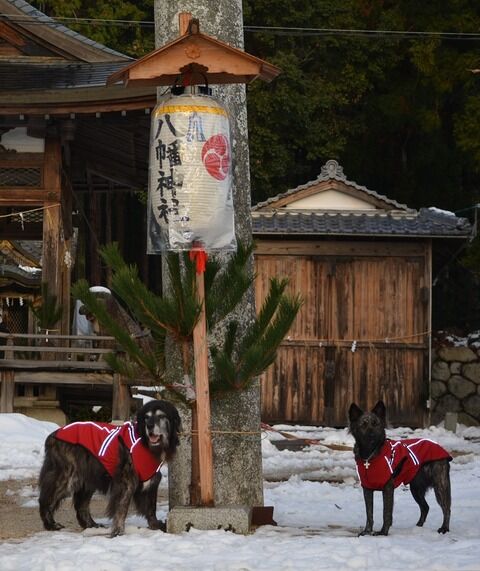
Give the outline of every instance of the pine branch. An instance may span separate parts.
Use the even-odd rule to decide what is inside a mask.
[[[223,270],[219,270],[218,265],[213,265],[209,275],[205,282],[206,288],[206,300],[205,305],[208,328],[211,330],[237,307],[245,294],[251,287],[254,281],[255,276],[250,274],[248,264],[254,248],[253,243],[245,247],[239,240],[237,248],[237,251],[229,260],[226,266]],[[218,264],[214,259],[211,264]],[[209,268],[210,261],[206,263]]]
[[[211,351],[213,365],[212,392],[222,392],[234,389],[244,389],[269,366],[274,361],[278,348],[291,326],[302,304],[300,296],[287,296],[284,292],[288,282],[284,280],[271,279],[270,290],[259,313],[258,319],[249,326],[242,339],[238,339],[236,322],[231,322],[228,327],[224,343],[222,348],[212,347]]]
[[[288,279],[286,278],[280,280],[275,278],[270,278],[270,284],[269,291],[265,299],[254,323],[250,328],[249,332],[245,334],[240,351],[245,350],[256,342],[260,342],[266,330],[278,309],[279,305],[283,299],[284,292],[288,284]]]

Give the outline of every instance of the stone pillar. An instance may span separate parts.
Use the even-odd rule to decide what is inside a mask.
[[[244,505],[248,508],[263,505],[263,487],[260,428],[260,392],[258,381],[248,390],[228,398],[212,402],[212,421],[214,456],[214,489],[216,506]],[[155,0],[156,47],[162,46],[179,35],[179,12],[190,12],[193,18],[199,19],[201,32],[208,34],[237,48],[243,49],[243,17],[241,0]],[[231,118],[233,149],[233,178],[236,234],[244,242],[251,242],[250,184],[246,100],[245,85],[213,86],[213,95],[221,100],[229,111]],[[170,508],[188,505],[190,477],[190,438],[184,437],[181,445],[182,451],[170,466]],[[236,316],[241,327],[245,328],[254,315],[254,288]],[[179,357],[173,357],[174,362],[168,364],[169,371],[176,370],[180,376]],[[188,431],[190,427],[190,414],[183,412],[184,430]],[[231,432],[222,434],[214,431]],[[253,259],[250,267],[253,272]]]

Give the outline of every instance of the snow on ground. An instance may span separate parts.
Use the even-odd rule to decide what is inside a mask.
[[[431,509],[424,528],[417,528],[418,509],[407,488],[397,488],[395,495],[394,522],[388,537],[357,537],[365,522],[362,490],[358,486],[352,452],[343,448],[352,446],[352,439],[347,431],[327,428],[279,426],[275,428],[306,438],[317,439],[335,449],[316,444],[299,451],[278,450],[271,442],[282,437],[279,433],[266,432],[262,443],[265,480],[265,505],[273,505],[277,526],[263,526],[247,537],[223,531],[201,531],[193,529],[187,533],[172,535],[148,530],[144,520],[136,516],[128,517],[126,535],[112,539],[107,536],[108,530],[41,532],[23,541],[15,540],[0,543],[0,571],[126,571],[149,568],[159,571],[347,571],[351,570],[408,571],[480,571],[480,429],[460,427],[455,435],[439,427],[415,431],[405,428],[387,431],[391,438],[426,436],[437,441],[452,452],[452,509],[451,532],[443,536],[435,532],[441,522],[441,512],[431,492],[427,498]],[[15,414],[1,414],[0,419],[0,479],[33,477],[37,475],[42,461],[44,437],[56,426]],[[26,484],[20,493],[20,504],[31,506],[37,503],[38,491]],[[381,527],[381,496],[375,494],[375,529]],[[167,504],[158,504],[158,516],[164,520],[168,508]]]

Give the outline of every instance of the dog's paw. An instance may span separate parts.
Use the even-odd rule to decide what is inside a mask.
[[[372,529],[367,529],[367,528],[363,530],[358,534],[358,538],[359,537],[367,535],[372,535]]]
[[[120,528],[113,528],[111,532],[109,537],[112,538],[116,538],[114,537],[120,536],[124,534],[124,529]]]
[[[163,522],[156,520],[158,521],[152,521],[148,523],[148,528],[152,530],[160,530],[164,532],[166,531],[166,524]]]
[[[443,525],[437,530],[439,534],[444,534],[448,532],[449,532],[449,528]]]
[[[378,531],[373,533],[374,536],[388,536],[389,530],[385,530],[382,529]]]
[[[44,526],[46,530],[51,531],[58,531],[62,529],[64,529],[64,525],[60,524],[56,522],[54,522],[50,524]]]

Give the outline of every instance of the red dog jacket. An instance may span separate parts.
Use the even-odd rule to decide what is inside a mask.
[[[356,459],[357,471],[362,487],[374,490],[382,490],[390,479],[398,466],[403,461],[400,471],[394,479],[394,488],[402,484],[409,484],[416,475],[421,466],[427,462],[443,459],[452,459],[446,450],[434,441],[427,439],[408,439],[397,441],[387,439],[384,444],[379,454],[370,460]]]
[[[162,464],[141,441],[136,424],[129,422],[120,427],[106,423],[85,421],[87,422],[75,422],[59,429],[55,434],[56,438],[74,444],[81,445],[94,455],[102,464],[113,478],[118,461],[119,439],[121,439],[130,452],[133,464],[140,481],[144,482],[150,479],[155,473],[159,471]]]

